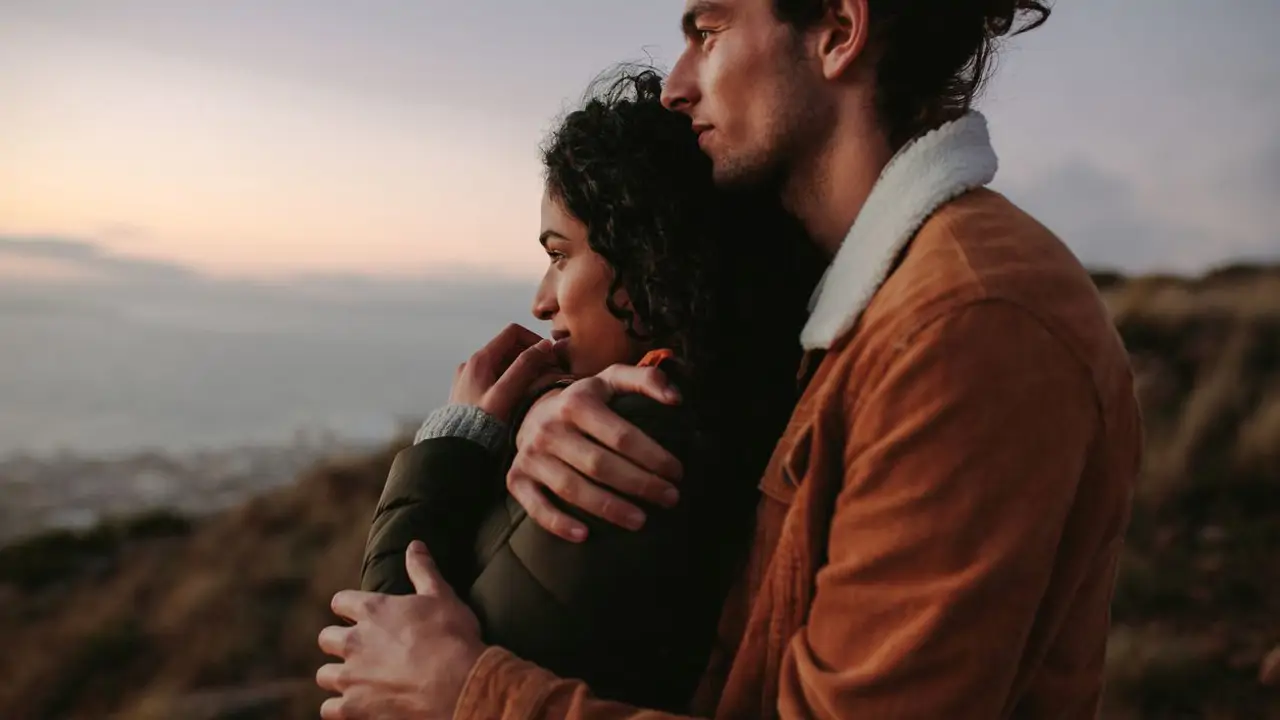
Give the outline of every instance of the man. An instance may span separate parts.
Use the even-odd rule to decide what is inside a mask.
[[[1099,703],[1110,597],[1141,451],[1141,429],[1127,357],[1085,270],[1051,233],[986,186],[997,168],[982,117],[969,110],[998,37],[1042,23],[1049,10],[1032,0],[705,0],[689,2],[683,21],[688,44],[669,78],[665,99],[672,110],[690,115],[719,182],[773,184],[832,261],[800,341],[808,352],[800,377],[804,392],[760,485],[762,498],[750,562],[721,619],[721,642],[693,711],[715,717],[931,718],[1094,717]],[[340,694],[321,709],[325,718],[656,718],[664,715],[595,699],[582,683],[560,678],[481,641],[475,619],[441,582],[420,545],[407,558],[419,595],[400,598],[339,592],[333,609],[357,625],[322,631],[321,647],[345,661],[319,670],[319,684]],[[522,428],[508,486],[541,525],[571,539],[582,529],[547,503],[538,486],[618,524],[637,507],[607,493],[586,492],[587,478],[611,478],[623,494],[650,498],[672,485],[652,471],[670,462],[603,408],[612,392],[660,394],[660,379],[640,368],[614,368],[537,403]]]

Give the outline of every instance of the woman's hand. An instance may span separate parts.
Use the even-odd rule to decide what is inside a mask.
[[[525,417],[516,437],[517,453],[507,477],[507,489],[540,527],[569,541],[585,540],[588,528],[553,505],[542,492],[549,490],[571,505],[626,529],[639,529],[646,519],[639,507],[621,498],[618,493],[640,498],[667,508],[678,502],[678,492],[671,481],[679,479],[683,468],[678,460],[640,430],[614,413],[607,404],[616,393],[640,393],[667,404],[679,403],[679,396],[658,369],[616,365],[593,377],[581,379],[568,388],[538,401]]]
[[[534,386],[558,370],[559,362],[552,348],[552,342],[517,324],[511,324],[466,362],[458,367],[449,397],[450,404],[474,405],[502,422],[508,421],[515,406]]]

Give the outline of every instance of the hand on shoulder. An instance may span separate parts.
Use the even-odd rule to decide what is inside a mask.
[[[659,368],[615,364],[593,377],[583,378],[564,390],[545,396],[530,409],[516,437],[517,453],[507,477],[508,490],[542,528],[575,543],[586,539],[587,527],[554,506],[544,494],[543,487],[573,506],[614,524],[634,530],[644,525],[643,512],[619,493],[668,507],[676,503],[679,494],[671,481],[678,480],[682,472],[680,461],[608,406],[614,397],[632,392],[669,405],[680,403],[680,394]]]

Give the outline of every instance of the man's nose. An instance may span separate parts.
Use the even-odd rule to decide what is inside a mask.
[[[661,101],[664,107],[671,111],[687,113],[699,101],[694,64],[687,49],[677,61],[667,78],[661,97]]]

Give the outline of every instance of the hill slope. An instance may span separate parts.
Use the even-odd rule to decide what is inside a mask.
[[[197,521],[156,514],[77,535],[55,532],[0,550],[0,627],[8,652],[0,655],[0,705],[11,718],[314,718],[320,695],[310,680],[323,659],[315,645],[316,632],[331,619],[327,604],[334,590],[353,584],[370,514],[400,440],[373,456],[336,460],[303,474],[295,485],[267,494],[224,514]],[[1264,689],[1257,677],[1266,652],[1280,642],[1280,268],[1236,267],[1193,280],[1157,277],[1132,279],[1100,274],[1096,277],[1134,359],[1147,424],[1148,454],[1114,609],[1115,628],[1109,655],[1108,718],[1280,718],[1280,689]]]

